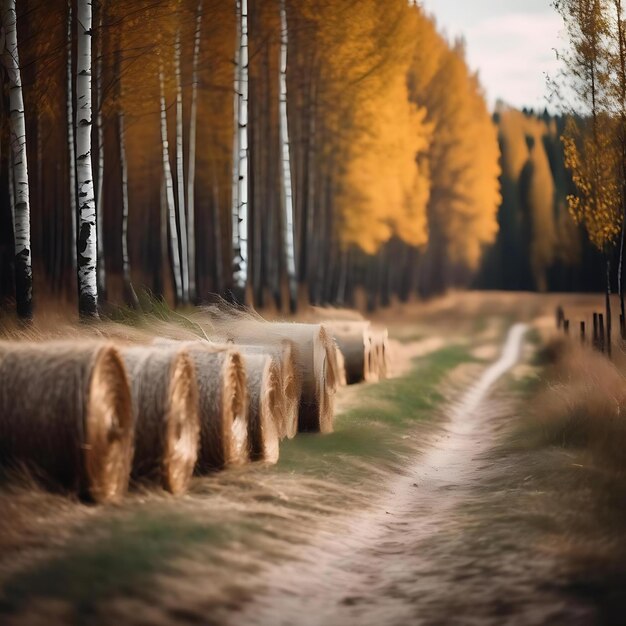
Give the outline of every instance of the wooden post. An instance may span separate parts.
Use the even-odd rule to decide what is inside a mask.
[[[593,338],[592,347],[595,349],[599,349],[598,326],[598,315],[595,311],[593,314]]]
[[[580,324],[580,339],[582,344],[586,343],[585,342],[585,321],[581,321]]]
[[[556,309],[556,326],[558,330],[562,327],[565,317],[564,310],[562,306],[558,305]]]
[[[598,315],[599,337],[598,336],[599,344],[599,348],[601,352],[605,352],[605,335],[604,318],[604,314],[600,313]]]
[[[564,319],[563,322],[564,333],[569,336],[570,323],[569,319]]]

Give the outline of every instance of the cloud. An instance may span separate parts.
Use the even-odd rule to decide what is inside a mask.
[[[541,10],[537,2],[531,11],[519,10],[519,3],[500,2],[498,14],[481,14],[486,7],[479,2],[467,2],[466,9],[475,8],[472,18],[451,12],[452,4],[446,6],[445,1],[435,0],[427,5],[435,14],[441,27],[452,37],[462,35],[466,41],[467,56],[470,66],[478,72],[492,105],[499,97],[511,104],[519,107],[526,106],[541,107],[546,105],[546,75],[555,76],[559,66],[554,49],[564,47],[560,36],[563,26],[560,16],[546,4],[545,10]]]
[[[483,84],[492,103],[496,98],[501,98],[516,106],[538,106],[545,105],[546,84],[546,75],[556,75],[558,68],[558,63],[554,49],[563,46],[558,34],[562,31],[562,20],[557,14],[533,13],[512,13],[507,15],[485,19],[467,28],[464,34],[467,41],[467,54],[470,65],[478,70]]]

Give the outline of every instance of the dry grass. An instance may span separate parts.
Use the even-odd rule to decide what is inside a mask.
[[[558,586],[575,601],[588,601],[597,611],[599,624],[624,624],[624,590],[626,583],[626,457],[624,450],[626,443],[626,364],[623,352],[618,349],[613,361],[587,347],[561,337],[548,342],[542,354],[540,377],[533,382],[534,396],[528,401],[528,386],[517,380],[522,400],[519,405],[521,420],[514,427],[513,437],[501,450],[510,468],[508,484],[514,486],[515,499],[508,503],[511,510],[525,511],[531,523],[527,532],[540,533],[535,539],[537,555],[547,554],[559,563]]]
[[[562,339],[556,339],[547,344],[543,356],[548,362],[546,371],[547,385],[536,397],[527,424],[521,432],[521,440],[530,446],[555,445],[563,448],[580,450],[590,455],[594,464],[619,472],[626,472],[626,456],[623,452],[626,441],[626,380],[619,366],[598,353]]]

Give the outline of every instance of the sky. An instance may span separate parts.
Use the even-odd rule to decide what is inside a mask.
[[[439,27],[451,38],[462,35],[466,41],[469,66],[478,71],[491,106],[498,98],[515,107],[544,108],[548,103],[547,98],[546,75],[555,76],[558,66],[554,49],[563,47],[562,20],[551,5],[551,0],[422,0],[426,12],[435,16]]]

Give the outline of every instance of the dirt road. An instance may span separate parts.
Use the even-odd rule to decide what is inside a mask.
[[[449,418],[441,434],[418,460],[384,490],[382,496],[368,511],[348,518],[319,535],[300,560],[277,566],[268,572],[252,601],[228,620],[233,624],[280,624],[321,625],[347,624],[554,623],[554,619],[588,623],[589,610],[569,603],[548,585],[554,565],[549,559],[533,558],[526,538],[515,535],[523,530],[513,514],[504,520],[492,479],[505,471],[506,459],[490,459],[502,413],[489,398],[494,386],[518,361],[526,327],[519,323],[510,329],[500,356],[449,410]]]
[[[251,466],[196,480],[188,496],[176,500],[159,493],[133,493],[121,506],[96,508],[28,489],[7,493],[4,502],[15,512],[0,563],[0,623],[21,626],[61,624],[202,625],[210,626],[467,624],[601,624],[623,616],[622,579],[598,558],[598,546],[607,546],[607,531],[590,512],[590,485],[596,485],[598,473],[592,466],[579,474],[585,460],[558,446],[533,450],[513,448],[507,438],[525,418],[532,393],[511,383],[521,373],[543,371],[527,364],[536,327],[517,324],[506,330],[512,319],[533,320],[537,314],[459,317],[457,311],[396,325],[396,338],[406,349],[410,370],[378,385],[345,388],[334,435],[299,437],[284,444],[276,467]],[[596,531],[598,542],[587,543],[588,527]],[[578,543],[572,541],[573,532],[582,529]],[[596,564],[594,579],[589,564]]]

